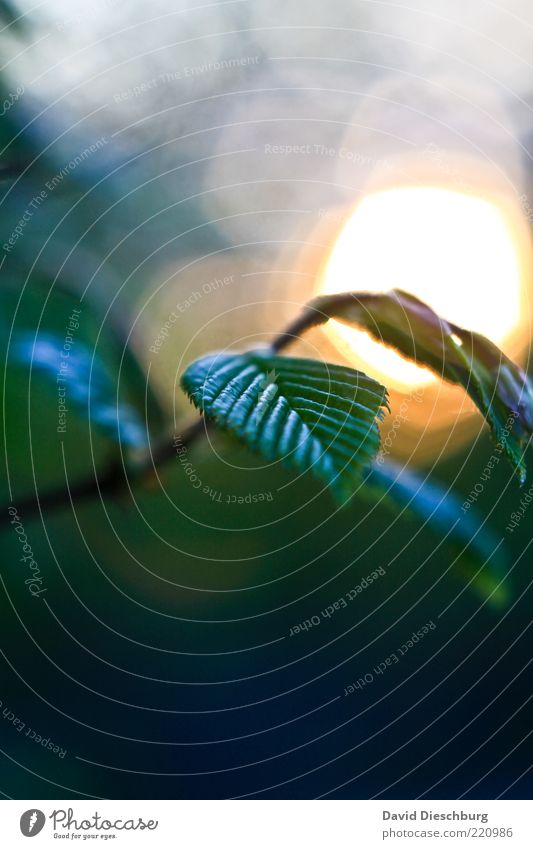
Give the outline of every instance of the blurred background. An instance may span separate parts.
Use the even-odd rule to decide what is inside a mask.
[[[1,2],[0,146],[0,329],[3,351],[3,426],[0,728],[3,796],[15,798],[482,798],[531,796],[531,700],[530,481],[522,490],[503,461],[485,472],[495,449],[469,398],[355,331],[334,325],[310,333],[294,352],[362,368],[391,387],[392,412],[381,426],[387,458],[414,474],[412,504],[360,490],[342,511],[314,480],[265,463],[226,437],[212,434],[160,468],[121,490],[70,503],[67,490],[147,451],[163,432],[178,435],[197,417],[178,384],[186,364],[207,351],[264,344],[321,291],[408,289],[454,322],[484,333],[528,370],[531,332],[531,225],[533,221],[533,14],[525,0],[449,2],[237,0],[209,3],[46,0],[40,4]],[[24,512],[28,498],[66,491],[62,503]]]

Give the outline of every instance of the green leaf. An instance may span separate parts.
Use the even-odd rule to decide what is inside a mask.
[[[505,453],[516,470],[522,484],[526,477],[524,450],[533,432],[533,389],[528,376],[495,345],[482,335],[462,328],[441,318],[427,305],[413,296],[400,290],[393,290],[386,294],[352,293],[316,298],[307,309],[316,312],[316,320],[311,319],[308,323],[322,323],[331,317],[347,324],[364,328],[379,341],[398,350],[402,354],[421,365],[429,367],[444,379],[464,387],[486,419],[500,450]]]
[[[97,427],[109,438],[131,448],[145,448],[148,443],[146,428],[141,414],[131,404],[117,401],[117,388],[113,379],[101,360],[78,340],[70,351],[65,352],[64,339],[51,333],[42,333],[37,338],[30,332],[19,332],[14,335],[10,351],[9,366],[31,366],[36,375],[33,379],[37,379],[39,374],[45,377],[53,387],[58,401],[58,386],[64,394],[67,413],[71,408],[88,417],[91,425]]]
[[[241,354],[219,353],[204,357],[190,365],[182,377],[182,386],[193,402],[206,416],[215,420],[219,426],[232,432],[250,447],[270,461],[279,460],[287,467],[302,473],[308,471],[330,488],[340,502],[350,496],[361,479],[362,472],[378,452],[380,444],[378,421],[382,419],[387,401],[386,389],[376,381],[355,370],[311,360],[280,357],[260,350]]]
[[[433,479],[429,481],[414,471],[387,460],[383,463],[374,463],[368,472],[362,494],[389,506],[397,518],[400,507],[402,514],[406,511],[425,523],[454,555],[452,571],[485,601],[495,608],[505,607],[511,599],[510,581],[506,576],[511,568],[502,542],[489,527],[485,518],[473,508],[467,512],[461,509],[461,501],[454,493]]]
[[[150,432],[157,433],[167,429],[167,414],[147,377],[144,367],[130,336],[130,326],[122,308],[117,303],[108,308],[107,297],[90,291],[81,299],[87,279],[92,278],[101,259],[86,247],[73,253],[61,268],[61,257],[68,253],[68,246],[55,237],[49,251],[39,256],[37,265],[32,257],[40,252],[40,243],[27,234],[25,238],[27,253],[17,252],[8,256],[4,285],[0,293],[0,341],[8,343],[9,325],[16,313],[16,332],[29,331],[38,326],[51,341],[56,335],[58,343],[65,330],[65,317],[76,307],[83,310],[76,336],[90,350],[97,343],[98,359],[105,363],[109,373],[120,371],[120,390],[148,421]],[[106,285],[111,293],[120,288],[121,279],[113,268],[107,266],[105,272]],[[10,320],[2,325],[3,314]],[[24,285],[29,277],[32,285]]]

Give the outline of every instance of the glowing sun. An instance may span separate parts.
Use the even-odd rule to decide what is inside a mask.
[[[508,216],[492,202],[480,197],[436,187],[401,187],[368,196],[358,205],[340,233],[325,266],[320,285],[322,293],[349,291],[386,291],[393,288],[401,288],[421,298],[443,317],[465,327],[482,333],[505,349],[505,343],[512,339],[524,311],[524,276],[517,237]],[[395,352],[380,345],[366,334],[336,322],[330,322],[325,328],[331,340],[342,353],[364,370],[381,379],[391,388],[405,392],[435,380],[430,372],[407,361]]]

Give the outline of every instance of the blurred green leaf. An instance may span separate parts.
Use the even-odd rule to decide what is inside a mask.
[[[167,427],[167,415],[147,376],[143,365],[132,342],[127,314],[120,306],[109,309],[107,298],[92,290],[82,299],[87,282],[100,263],[100,257],[85,246],[76,250],[64,265],[64,259],[69,247],[56,237],[47,252],[40,253],[37,264],[32,262],[33,252],[39,253],[39,245],[30,237],[24,236],[28,253],[9,255],[5,268],[4,286],[0,294],[0,341],[7,343],[9,333],[7,323],[2,326],[1,319],[2,313],[13,322],[18,331],[28,331],[38,326],[45,332],[64,337],[66,318],[74,308],[81,308],[82,314],[76,336],[88,349],[96,345],[100,360],[106,363],[110,374],[120,369],[120,396],[146,415],[150,431],[156,434]],[[112,267],[107,266],[103,274],[108,292],[113,293],[121,286],[121,278]]]
[[[72,404],[81,413],[87,415],[90,423],[100,429],[111,439],[132,448],[145,448],[149,442],[141,413],[129,404],[118,402],[116,384],[101,360],[79,341],[69,351],[65,352],[64,339],[50,333],[43,333],[36,339],[32,333],[21,332],[15,334],[12,343],[9,364],[23,366],[30,364],[33,369],[65,392],[66,416]]]
[[[387,394],[384,387],[362,373],[351,369],[311,360],[279,357],[258,350],[243,354],[216,354],[204,357],[191,365],[182,377],[182,385],[196,406],[219,425],[235,434],[250,447],[271,461],[280,460],[287,466],[301,472],[309,471],[328,486],[340,501],[350,496],[361,479],[361,473],[378,451],[380,442],[377,420],[383,418],[383,406],[387,404]]]
[[[422,520],[455,555],[453,571],[485,600],[495,607],[501,607],[508,603],[510,596],[509,580],[504,579],[509,567],[504,547],[490,528],[483,516],[474,509],[467,512],[461,511],[461,502],[455,495],[433,479],[429,481],[413,471],[388,460],[383,463],[374,463],[368,473],[362,494],[384,502],[390,506],[397,516],[399,506]]]

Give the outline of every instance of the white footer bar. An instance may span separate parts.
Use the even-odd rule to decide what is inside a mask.
[[[0,845],[6,847],[80,845],[128,847],[184,847],[198,849],[307,849],[394,847],[417,849],[444,847],[497,847],[503,849],[533,849],[533,827],[531,821],[531,804],[526,801],[436,801],[422,802],[400,801],[255,801],[119,801],[8,801],[0,802]],[[34,838],[36,844],[28,844],[28,838]]]

